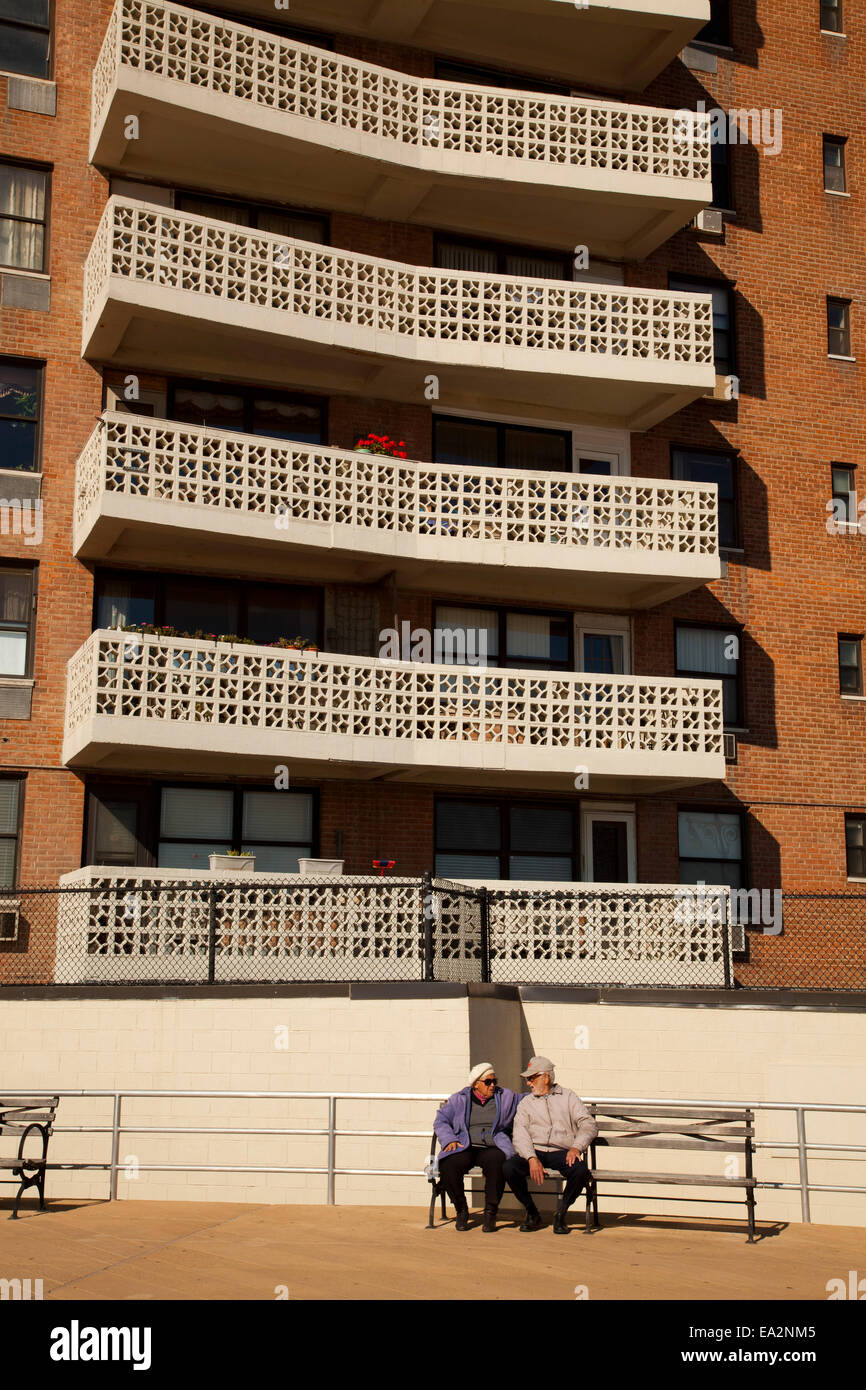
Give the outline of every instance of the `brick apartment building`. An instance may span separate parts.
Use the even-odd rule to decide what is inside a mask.
[[[373,860],[393,862],[393,874],[490,881],[679,884],[857,894],[866,878],[865,542],[856,522],[866,439],[862,386],[865,216],[861,203],[864,34],[849,3],[659,0],[654,13],[629,0],[579,7],[561,0],[244,3],[178,6],[158,0],[0,0],[0,477],[3,491],[0,788],[3,892],[57,882],[77,869],[206,871],[210,852],[254,848],[257,874],[297,873],[299,857],[343,859],[346,875],[371,875]],[[831,931],[838,902],[800,931],[793,917],[778,936],[750,927],[734,971],[743,986],[806,984],[814,960],[840,954]],[[3,978],[51,977],[39,932],[0,944]],[[436,646],[441,631],[486,643],[487,671]],[[356,450],[370,433],[396,440],[398,459]],[[266,645],[298,636],[320,649],[305,655]],[[391,631],[411,650],[385,648]]]

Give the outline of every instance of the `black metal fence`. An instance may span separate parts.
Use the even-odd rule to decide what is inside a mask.
[[[302,878],[272,884],[257,876],[169,881],[129,877],[108,871],[76,886],[10,890],[0,898],[0,984],[99,985],[440,981],[626,988],[743,988],[866,990],[866,895],[740,895],[723,890],[645,885],[473,886],[432,878]]]

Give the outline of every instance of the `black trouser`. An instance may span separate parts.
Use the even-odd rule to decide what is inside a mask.
[[[479,1165],[485,1177],[485,1206],[497,1208],[504,1193],[505,1183],[504,1169],[505,1163],[505,1153],[495,1145],[484,1147],[471,1146],[462,1151],[439,1156],[439,1173],[444,1187],[453,1204],[460,1210],[466,1203],[463,1182],[464,1176],[471,1169]]]
[[[539,1152],[537,1156],[544,1167],[556,1171],[567,1179],[560,1200],[563,1212],[573,1204],[586,1182],[590,1170],[585,1161],[578,1159],[569,1167],[566,1162],[568,1149],[559,1149],[551,1152]],[[524,1206],[531,1210],[536,1205],[528,1190],[529,1161],[516,1154],[505,1162],[504,1175],[513,1193]]]

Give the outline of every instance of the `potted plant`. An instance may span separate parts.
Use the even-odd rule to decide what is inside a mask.
[[[247,850],[240,851],[234,850],[210,853],[209,860],[211,872],[238,872],[253,873],[255,866],[255,854]]]
[[[385,455],[396,458],[403,459],[407,457],[405,442],[392,440],[389,436],[380,436],[370,433],[358,441],[355,447],[356,451],[370,454]]]

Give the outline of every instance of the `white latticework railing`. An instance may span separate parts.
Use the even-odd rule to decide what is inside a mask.
[[[717,552],[717,490],[715,485],[650,479],[620,478],[425,463],[306,445],[122,414],[106,413],[77,461],[76,522],[81,527],[102,493],[273,518],[276,537],[291,537],[291,525],[309,523],[461,542],[478,541],[646,552],[713,557]],[[574,563],[571,554],[563,554],[563,565]]]
[[[706,181],[710,174],[709,128],[707,115],[578,98],[503,90],[413,77],[159,0],[118,0],[93,78],[93,130],[98,131],[119,67],[126,67],[248,104],[252,124],[259,107],[392,142],[406,151],[441,151],[558,166]]]
[[[403,353],[410,342],[532,350],[569,357],[608,357],[694,366],[713,363],[712,301],[709,295],[661,292],[410,266],[244,228],[115,197],[110,198],[85,266],[84,318],[89,324],[110,276],[141,286],[193,292],[206,301],[216,299],[301,318],[312,324],[348,325],[359,349],[368,336],[375,350],[389,337],[388,352]]]
[[[529,749],[670,753],[721,754],[723,747],[722,689],[721,682],[447,666],[228,644],[98,629],[69,662],[67,732],[92,717],[172,722],[368,739],[412,741],[417,745],[437,743],[524,745]]]

